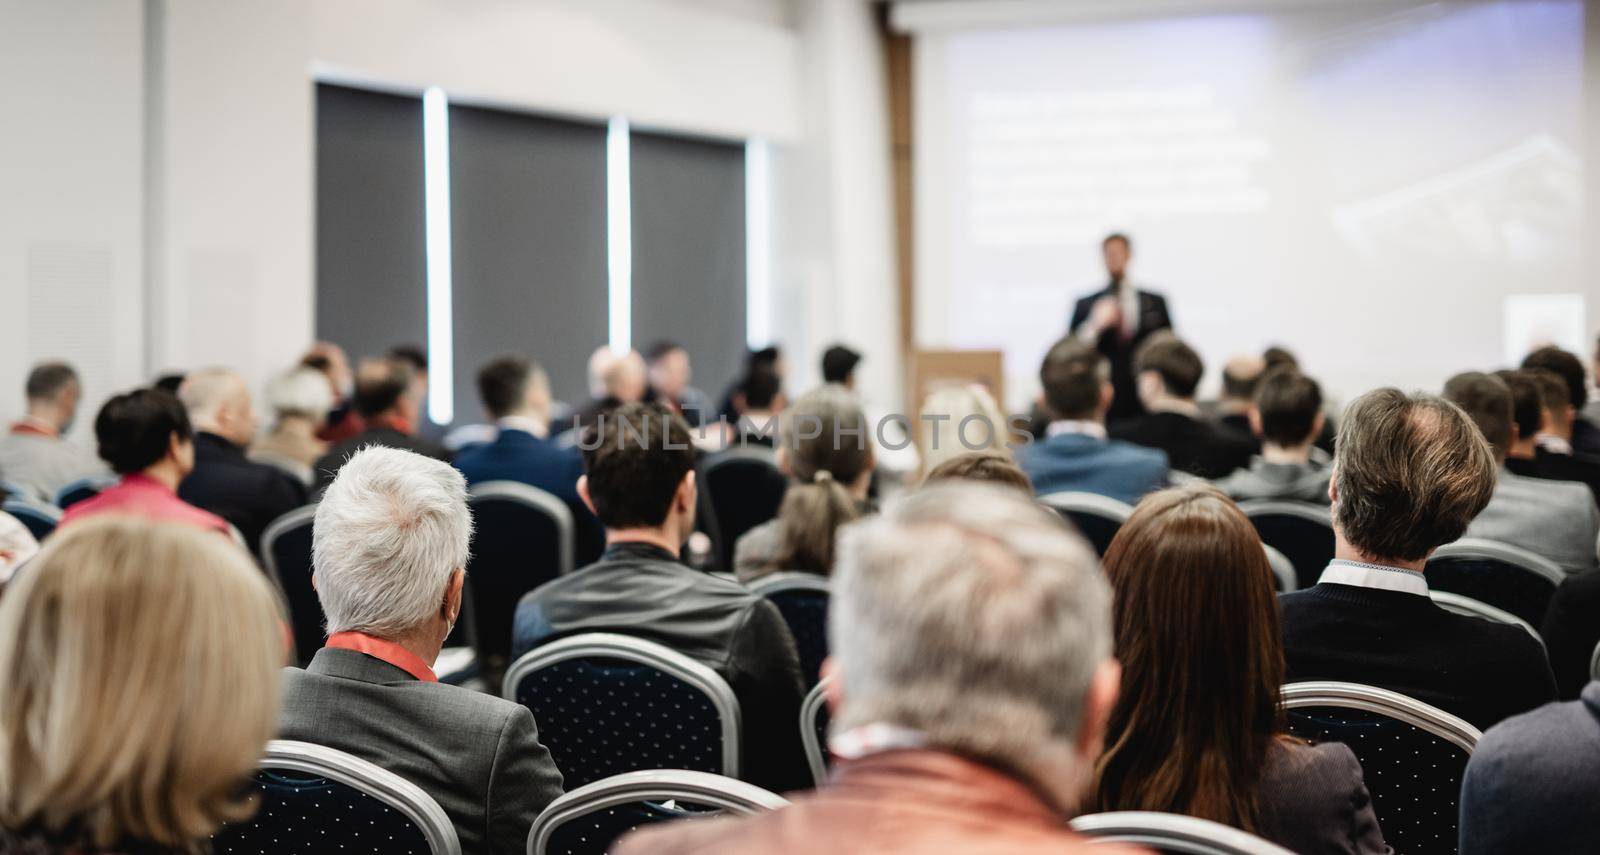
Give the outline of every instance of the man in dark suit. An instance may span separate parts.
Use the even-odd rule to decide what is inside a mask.
[[[560,446],[548,440],[551,397],[547,373],[534,361],[513,355],[492,360],[480,370],[476,381],[486,411],[499,425],[495,441],[466,449],[454,461],[470,485],[506,479],[535,487],[561,499],[570,509],[574,524],[576,566],[580,566],[597,559],[604,546],[604,533],[598,520],[577,495],[576,485],[583,472],[582,458],[575,446]]]
[[[446,464],[406,451],[379,447],[360,450],[344,465],[318,506],[314,531],[314,580],[331,636],[306,669],[285,668],[280,737],[325,745],[365,759],[422,788],[441,805],[455,827],[464,852],[523,854],[533,819],[562,792],[562,778],[547,750],[540,744],[531,712],[525,707],[489,694],[440,683],[431,668],[460,611],[471,529],[464,477]]]
[[[179,485],[178,494],[186,502],[221,516],[239,530],[253,555],[257,553],[262,532],[275,519],[307,502],[304,486],[279,468],[249,460],[245,453],[258,428],[248,386],[240,375],[224,369],[205,369],[187,374],[177,394],[185,407],[195,431],[195,467]]]
[[[728,681],[741,707],[743,767],[750,782],[777,792],[811,786],[796,721],[805,690],[794,640],[776,607],[738,584],[694,570],[679,561],[680,550],[694,529],[697,492],[690,430],[681,418],[655,403],[623,406],[586,432],[581,442],[586,472],[577,490],[605,526],[608,547],[598,562],[547,583],[526,595],[517,608],[513,633],[512,660],[540,645],[581,632],[612,632],[636,636],[660,643],[702,662]]]
[[[1165,452],[1172,468],[1206,479],[1220,478],[1248,465],[1255,451],[1254,441],[1203,419],[1194,395],[1203,374],[1203,363],[1196,352],[1168,331],[1149,338],[1136,357],[1137,383],[1147,414],[1111,424],[1109,433],[1112,437]]]
[[[1139,348],[1152,333],[1173,328],[1164,296],[1139,288],[1126,277],[1127,266],[1131,256],[1131,241],[1125,234],[1113,233],[1102,241],[1102,252],[1110,281],[1104,288],[1080,299],[1075,304],[1069,327],[1070,333],[1091,344],[1110,361],[1114,397],[1108,416],[1112,421],[1143,413],[1144,409],[1137,392],[1133,368],[1133,358]]]
[[[346,460],[359,449],[372,445],[409,450],[447,463],[451,456],[443,447],[416,435],[423,404],[412,367],[403,360],[387,357],[365,361],[357,368],[352,405],[365,426],[361,432],[333,446],[314,466],[318,489],[326,488]]]
[[[1527,370],[1544,370],[1557,374],[1566,382],[1570,401],[1574,415],[1570,436],[1570,452],[1577,454],[1600,457],[1600,428],[1583,415],[1588,400],[1587,377],[1583,364],[1577,356],[1558,347],[1546,346],[1533,351],[1524,360],[1520,368]]]
[[[1279,596],[1288,682],[1327,680],[1361,683],[1396,691],[1459,716],[1481,729],[1556,698],[1555,682],[1540,642],[1520,627],[1452,613],[1432,603],[1424,571],[1427,558],[1438,546],[1459,539],[1495,492],[1497,461],[1488,441],[1457,405],[1431,395],[1409,396],[1391,387],[1367,393],[1350,405],[1341,424],[1330,491],[1337,554],[1314,587]]]
[[[1561,406],[1566,406],[1564,381],[1552,373],[1540,371],[1500,371],[1495,375],[1506,383],[1512,394],[1513,410],[1513,433],[1505,463],[1506,469],[1517,476],[1582,483],[1590,489],[1592,498],[1600,505],[1600,465],[1585,457],[1557,454],[1540,447],[1540,436],[1548,421],[1541,382],[1559,389],[1562,396]]]
[[[1019,450],[1017,460],[1039,495],[1068,491],[1096,493],[1134,505],[1147,492],[1167,486],[1168,466],[1164,452],[1106,438],[1104,419],[1113,395],[1106,357],[1071,335],[1057,342],[1045,356],[1040,371],[1044,406],[1057,417],[1047,427],[1045,437]]]

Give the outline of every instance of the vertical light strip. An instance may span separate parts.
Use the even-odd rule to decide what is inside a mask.
[[[768,147],[764,140],[752,139],[745,144],[745,171],[747,344],[753,350],[771,345],[770,272],[769,257],[770,247]]]
[[[427,283],[427,353],[429,361],[428,416],[435,424],[448,425],[453,421],[453,305],[448,104],[445,92],[438,87],[430,87],[423,94],[425,175],[425,216]]]
[[[631,349],[631,194],[629,127],[626,117],[614,117],[609,121],[607,141],[607,219],[609,298],[609,345],[614,353],[625,353]]]

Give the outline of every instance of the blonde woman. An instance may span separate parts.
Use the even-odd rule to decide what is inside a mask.
[[[934,390],[925,399],[920,412],[919,433],[922,460],[926,471],[930,472],[952,458],[974,451],[997,451],[1008,454],[1008,421],[992,394],[982,385],[972,383],[948,386]]]
[[[87,853],[196,850],[223,823],[244,818],[254,809],[239,793],[274,731],[284,639],[273,596],[244,553],[224,538],[190,526],[107,515],[60,531],[0,596],[0,852]]]

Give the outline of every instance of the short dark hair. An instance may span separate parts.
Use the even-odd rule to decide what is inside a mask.
[[[662,339],[654,342],[642,353],[648,364],[653,364],[672,353],[686,350],[674,340]]]
[[[928,484],[947,479],[987,482],[1017,488],[1032,497],[1034,488],[1027,474],[1007,455],[993,451],[970,451],[947,459],[928,472],[923,484]]]
[[[781,358],[781,352],[779,346],[774,345],[750,351],[747,355],[746,362],[747,370],[752,371],[764,368],[775,369],[776,364]]]
[[[516,410],[526,395],[528,384],[538,366],[533,360],[521,356],[509,355],[494,359],[480,368],[476,378],[480,397],[485,409],[491,417],[498,419]]]
[[[1495,371],[1495,376],[1504,382],[1510,391],[1512,404],[1512,423],[1516,427],[1519,439],[1526,440],[1533,438],[1543,425],[1543,404],[1541,388],[1532,371],[1508,370]]]
[[[1547,346],[1536,349],[1525,358],[1520,367],[1525,370],[1536,369],[1551,371],[1562,377],[1568,384],[1570,402],[1575,409],[1582,410],[1587,401],[1586,371],[1580,359],[1575,355],[1556,346]]]
[[[1543,408],[1555,412],[1559,408],[1571,407],[1571,397],[1567,382],[1557,373],[1542,369],[1526,369],[1522,371],[1533,380],[1539,388]]]
[[[36,364],[28,374],[25,386],[25,394],[28,401],[45,401],[54,399],[70,386],[79,382],[77,374],[71,365],[62,361],[49,361]]]
[[[771,408],[781,389],[781,381],[776,371],[769,368],[752,370],[744,379],[742,388],[746,409],[764,410]]]
[[[1266,370],[1282,367],[1299,368],[1299,363],[1297,357],[1284,347],[1274,345],[1267,348],[1263,351],[1262,357],[1266,365]]]
[[[1166,333],[1159,333],[1150,337],[1137,353],[1135,361],[1137,373],[1153,371],[1159,375],[1167,392],[1180,398],[1192,398],[1203,375],[1204,368],[1202,360],[1196,351],[1174,335]]]
[[[586,431],[580,444],[590,500],[601,523],[608,528],[654,527],[664,523],[679,485],[694,467],[697,456],[686,421],[655,402],[627,404],[601,416]]]
[[[1055,343],[1047,353],[1040,367],[1040,379],[1046,405],[1057,419],[1080,419],[1093,416],[1099,405],[1101,390],[1109,378],[1109,364],[1099,352],[1074,336],[1067,336]]]
[[[367,370],[358,370],[354,386],[353,407],[362,418],[372,418],[389,410],[405,395],[409,393],[414,374],[412,367],[408,362],[394,358],[385,358],[361,367]],[[374,364],[380,367],[371,368]]]
[[[1481,372],[1463,372],[1450,378],[1444,386],[1443,396],[1462,409],[1477,426],[1497,455],[1504,455],[1509,447],[1513,420],[1513,403],[1511,390],[1501,378]]]
[[[392,347],[387,354],[389,358],[403,362],[409,365],[416,374],[428,373],[429,363],[425,349],[421,346],[410,344],[403,344]]]
[[[1119,232],[1114,232],[1107,235],[1102,241],[1102,249],[1114,242],[1121,242],[1126,250],[1131,254],[1131,240],[1126,233]]]
[[[1415,561],[1426,557],[1434,548],[1461,538],[1468,525],[1488,503],[1496,483],[1497,463],[1486,441],[1459,407],[1437,396],[1422,394],[1409,396],[1395,388],[1381,388],[1361,396],[1344,412],[1335,446],[1335,472],[1338,500],[1333,510],[1335,524],[1347,542],[1376,560]]]
[[[94,425],[99,455],[117,474],[128,474],[142,471],[161,460],[168,452],[172,436],[176,434],[180,441],[192,440],[193,432],[186,410],[176,397],[163,390],[151,388],[142,388],[111,397],[99,410]]]
[[[1260,383],[1267,372],[1264,362],[1254,363],[1254,367],[1258,369],[1247,374],[1241,374],[1234,371],[1234,365],[1231,360],[1229,364],[1225,364],[1222,373],[1222,391],[1225,398],[1244,401],[1249,401],[1253,398]]]
[[[1260,417],[1262,438],[1265,442],[1282,447],[1298,446],[1312,439],[1312,432],[1323,403],[1322,393],[1316,381],[1291,368],[1280,368],[1266,374],[1260,381],[1253,400]]]
[[[186,375],[180,372],[174,372],[161,375],[152,383],[152,387],[176,396],[185,379]]]
[[[824,383],[843,383],[847,381],[863,357],[860,353],[842,344],[837,344],[825,349],[821,359],[821,370]]]

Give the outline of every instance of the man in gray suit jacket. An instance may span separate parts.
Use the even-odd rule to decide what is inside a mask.
[[[317,509],[313,539],[314,579],[331,636],[306,669],[286,668],[279,737],[328,746],[361,757],[421,787],[440,804],[454,824],[464,853],[523,853],[533,819],[562,792],[562,778],[548,752],[538,741],[534,720],[526,706],[438,682],[431,668],[459,613],[471,528],[464,477],[449,465],[409,451],[372,446],[355,454],[340,470]]]

